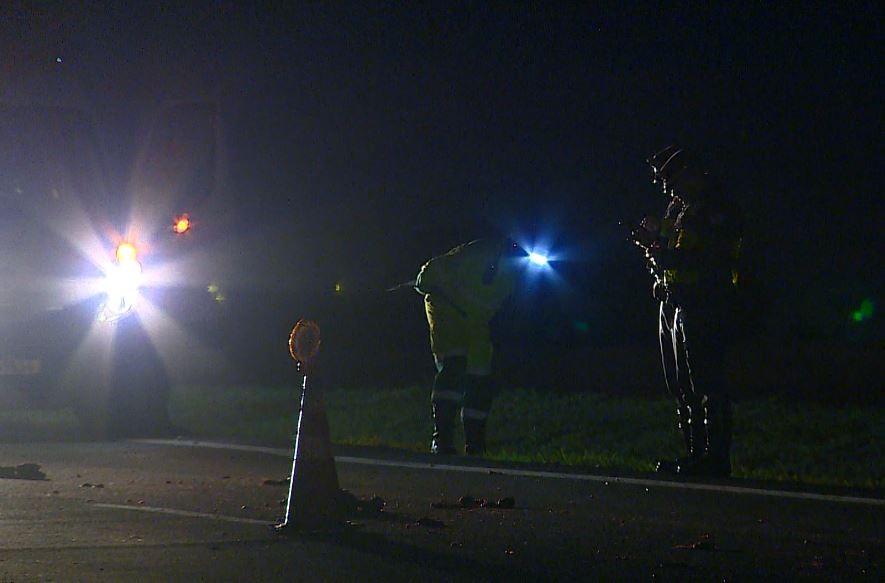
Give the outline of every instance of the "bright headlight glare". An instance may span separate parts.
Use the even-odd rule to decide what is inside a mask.
[[[121,265],[132,263],[137,263],[137,250],[133,244],[128,242],[123,242],[118,245],[116,249],[115,255],[117,263]]]
[[[529,261],[534,264],[540,266],[544,266],[548,264],[549,260],[547,256],[541,253],[537,252],[530,252],[528,256]]]
[[[114,266],[106,273],[105,284],[106,298],[99,311],[98,319],[102,321],[114,321],[124,316],[134,308],[138,299],[138,291],[141,281],[142,267],[139,262],[132,260]]]
[[[142,270],[141,264],[136,261],[131,261],[114,266],[107,274],[106,281],[108,295],[128,295],[135,292],[140,285]]]

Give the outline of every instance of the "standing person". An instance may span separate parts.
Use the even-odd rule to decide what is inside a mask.
[[[424,296],[425,310],[430,332],[430,345],[437,368],[431,398],[434,427],[431,452],[441,454],[454,454],[453,435],[456,415],[460,408],[465,437],[465,454],[482,455],[486,447],[486,423],[495,391],[492,376],[492,346],[489,323],[514,290],[516,278],[514,244],[506,239],[480,239],[459,246],[425,263],[417,276],[414,288]]]
[[[662,276],[658,294],[662,300],[660,314],[661,346],[665,377],[677,404],[678,421],[687,447],[687,456],[673,460],[660,460],[655,468],[660,472],[689,475],[728,476],[731,472],[730,453],[732,434],[732,410],[725,379],[725,358],[735,335],[737,270],[742,238],[743,219],[740,210],[712,178],[683,149],[672,147],[661,151],[650,159],[656,182],[660,181],[666,194],[671,197],[670,211],[675,212],[671,233],[664,244],[648,246],[648,253]]]
[[[676,306],[670,295],[666,274],[657,262],[657,256],[661,249],[673,250],[676,245],[675,221],[685,208],[685,203],[672,189],[668,189],[664,185],[663,192],[667,198],[667,206],[661,219],[651,216],[644,217],[632,234],[634,242],[645,251],[649,270],[654,277],[652,295],[659,303],[659,312],[658,325],[661,360],[667,394],[676,401],[676,410],[679,429],[683,436],[687,453],[692,451],[692,433],[690,408],[678,386],[677,371],[677,354],[681,349],[674,340],[673,328]],[[679,150],[678,146],[672,145],[650,156],[647,162],[653,167],[663,167],[671,156]],[[659,181],[656,174],[655,182]]]

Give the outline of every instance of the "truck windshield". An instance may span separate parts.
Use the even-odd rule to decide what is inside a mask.
[[[91,121],[79,111],[64,108],[26,107],[0,105],[0,220],[7,224],[29,216],[50,219],[64,212],[73,202],[83,210],[103,205],[104,189],[101,176],[96,138]]]
[[[141,145],[129,184],[131,191],[134,219],[141,220],[153,214],[161,213],[164,220],[184,211],[195,213],[207,211],[206,206],[217,192],[218,165],[217,138],[219,132],[216,106],[210,102],[173,104],[164,108],[154,115],[146,140]]]

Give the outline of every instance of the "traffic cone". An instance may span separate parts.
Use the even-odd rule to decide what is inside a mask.
[[[293,461],[285,518],[277,527],[281,531],[303,530],[313,531],[332,528],[343,523],[345,512],[332,450],[329,425],[322,393],[318,385],[309,381],[312,377],[309,362],[302,361],[293,349],[292,354],[298,364],[298,368],[303,374],[300,411],[295,441]],[[290,338],[290,348],[294,345],[292,341],[302,323],[298,322]],[[316,334],[318,348],[318,327],[311,323],[314,328],[309,331]],[[317,354],[315,349],[311,358]]]

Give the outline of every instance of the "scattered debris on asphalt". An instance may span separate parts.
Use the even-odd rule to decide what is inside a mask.
[[[480,508],[503,509],[514,509],[516,500],[512,497],[504,497],[497,500],[488,500],[484,498],[475,498],[470,495],[465,495],[460,497],[457,504],[453,504],[443,499],[431,503],[431,508],[438,509],[465,509]]]
[[[340,490],[340,502],[349,513],[362,514],[377,514],[383,512],[386,504],[385,500],[381,497],[376,495],[369,499],[361,499],[346,490]]]
[[[357,512],[374,512],[378,513],[383,512],[387,502],[381,497],[376,495],[367,501],[358,501],[357,508]]]
[[[699,540],[693,543],[673,546],[674,549],[687,550],[712,551],[716,550],[715,539],[713,534],[709,533],[704,533]]]

